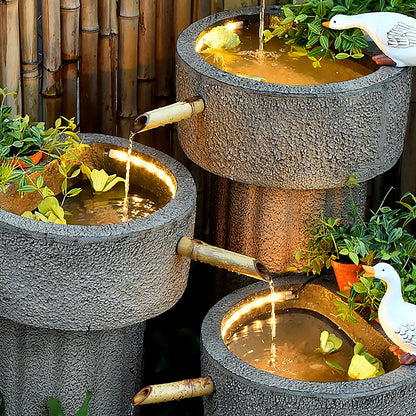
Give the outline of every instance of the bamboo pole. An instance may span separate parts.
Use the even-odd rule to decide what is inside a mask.
[[[146,81],[138,80],[138,113],[142,114],[154,108],[154,99],[155,79]],[[148,146],[153,146],[154,136],[154,130],[149,130],[151,131],[144,132],[138,135],[134,139],[135,141]]]
[[[39,111],[39,85],[40,73],[38,59],[37,28],[37,0],[19,0],[20,39],[21,45],[22,86],[23,104],[22,113],[27,114],[33,120],[39,120],[40,116]]]
[[[192,15],[192,21],[196,21],[200,19],[209,15],[210,13],[210,1],[204,0],[193,0]]]
[[[173,7],[173,36],[174,44],[176,44],[177,39],[182,31],[192,22],[192,0],[174,0]]]
[[[133,406],[140,405],[159,403],[196,397],[200,397],[211,394],[214,390],[213,380],[209,377],[200,377],[202,378],[190,379],[169,383],[156,385],[151,385],[144,388],[133,397],[132,402]]]
[[[257,279],[270,282],[271,276],[265,265],[258,260],[254,258],[240,254],[207,244],[201,241],[187,237],[182,237],[179,241],[177,247],[177,253],[191,259],[226,269],[230,271],[256,278]]]
[[[60,0],[42,0],[42,35],[43,57],[43,77],[42,81],[43,111],[43,118],[50,126],[62,113],[62,80],[61,39],[60,6]]]
[[[174,92],[172,87],[173,83],[173,64],[174,48],[171,41],[173,4],[172,0],[157,0],[156,21],[156,95],[160,97],[170,97]]]
[[[119,36],[117,85],[118,83],[117,95],[118,135],[122,135],[122,137],[128,137],[127,129],[127,125],[131,125],[134,119],[137,115],[137,92],[138,38],[139,10],[139,0],[121,0],[119,4]]]
[[[224,10],[224,0],[211,0],[210,5],[210,12],[211,14],[216,13],[220,11]]]
[[[99,0],[99,25],[98,56],[98,82],[99,104],[100,126],[100,132],[111,135],[116,135],[116,109],[115,105],[116,91],[116,53],[118,29],[117,24],[117,4],[116,0]]]
[[[243,7],[258,6],[258,0],[224,0],[224,10],[234,9]]]
[[[13,113],[21,113],[21,107],[20,71],[20,53],[19,30],[18,0],[2,0],[0,4],[0,87],[7,88],[8,92],[15,92],[18,94],[8,96],[5,103],[13,108]]]
[[[99,115],[98,104],[98,78],[97,74],[98,68],[98,37],[99,33],[98,14],[98,0],[82,0],[81,5],[81,20],[80,65],[79,83],[80,95],[80,118],[81,130],[85,132],[97,132]]]
[[[62,57],[64,64],[62,72],[63,82],[63,114],[68,118],[77,117],[77,85],[78,71],[79,49],[79,33],[80,11],[80,0],[61,0],[61,13],[62,35]]]
[[[155,0],[140,0],[140,13],[138,39],[138,80],[150,80],[155,78],[156,74],[156,70],[155,66],[156,62],[156,56],[155,52],[156,46],[156,4]]]

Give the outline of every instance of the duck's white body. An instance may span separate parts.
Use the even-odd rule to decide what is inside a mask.
[[[372,39],[383,53],[392,59],[398,67],[409,66],[416,66],[416,19],[402,14],[390,12],[374,12],[355,15],[336,15],[332,17],[328,25],[328,28],[342,30],[356,27],[366,32]]]
[[[374,275],[385,282],[387,286],[386,292],[381,301],[378,312],[379,321],[389,339],[404,351],[416,356],[416,305],[405,302],[402,297],[400,277],[394,268],[388,264],[384,263],[379,263],[373,268],[369,268],[365,267],[365,270],[370,269],[374,269]]]

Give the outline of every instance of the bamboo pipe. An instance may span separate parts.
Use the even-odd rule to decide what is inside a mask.
[[[141,390],[133,397],[132,402],[133,406],[166,402],[176,400],[188,399],[189,398],[206,396],[213,393],[214,389],[213,380],[209,377],[200,377],[202,378],[190,379],[169,383],[154,385],[149,385]]]
[[[212,246],[201,241],[187,237],[182,237],[179,241],[177,247],[177,253],[191,259],[216,266],[234,272],[255,278],[267,282],[271,280],[271,276],[266,266],[258,260],[254,258],[226,250],[218,247]]]
[[[195,97],[185,101],[176,103],[153,110],[144,113],[135,119],[132,130],[133,133],[138,133],[183,120],[200,113],[204,110],[205,106],[204,102],[201,98]]]

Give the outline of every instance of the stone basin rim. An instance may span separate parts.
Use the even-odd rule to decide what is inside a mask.
[[[416,366],[404,365],[383,375],[370,379],[339,382],[309,382],[281,377],[255,368],[234,355],[226,346],[222,340],[221,331],[221,322],[226,313],[239,302],[254,294],[265,290],[264,284],[260,282],[249,285],[230,294],[219,301],[206,315],[201,328],[201,340],[206,352],[216,364],[221,367],[221,370],[233,377],[255,386],[263,390],[279,393],[288,393],[305,397],[318,397],[330,399],[358,397],[368,396],[369,393],[382,393],[396,388],[401,385],[406,386],[416,375]],[[280,284],[274,286],[277,292]],[[289,284],[285,281],[285,291]]]
[[[46,234],[50,239],[56,237],[60,239],[64,237],[68,240],[77,240],[81,238],[86,242],[102,241],[103,236],[107,239],[117,238],[124,236],[134,235],[141,231],[154,230],[165,226],[177,218],[186,214],[193,207],[192,198],[187,195],[189,188],[195,188],[191,175],[184,166],[171,157],[153,148],[134,142],[132,150],[153,158],[165,166],[177,180],[177,191],[175,197],[165,206],[149,216],[125,222],[101,225],[67,225],[48,223],[28,219],[4,210],[0,208],[0,223],[11,229],[22,230],[33,237],[43,238]],[[128,148],[128,139],[100,134],[80,133],[80,137],[84,138],[84,143],[107,143],[119,147]]]
[[[211,65],[202,58],[195,50],[195,44],[201,32],[212,26],[218,25],[221,21],[242,16],[251,16],[259,14],[259,7],[248,7],[246,8],[234,9],[216,13],[201,19],[193,23],[184,30],[178,38],[176,49],[177,53],[186,65],[207,77],[216,81],[216,82],[243,88],[249,90],[253,93],[261,95],[266,94],[271,96],[276,95],[284,95],[288,97],[301,95],[302,96],[323,96],[336,93],[349,93],[356,94],[358,90],[366,90],[369,88],[375,88],[381,83],[387,79],[391,79],[405,71],[411,71],[408,67],[381,66],[373,72],[362,77],[347,81],[333,83],[312,85],[287,85],[262,82],[237,76],[233,74],[223,71]],[[274,14],[280,10],[280,6],[268,6],[265,13]]]

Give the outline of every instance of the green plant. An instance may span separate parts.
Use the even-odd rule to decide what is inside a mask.
[[[353,379],[361,380],[362,379],[366,379],[381,375],[385,373],[382,362],[378,359],[374,357],[369,353],[365,352],[363,344],[357,343],[354,348],[354,356],[352,357],[348,371],[348,376]]]
[[[64,416],[61,406],[59,402],[56,398],[51,398],[47,400],[48,415],[51,416]],[[92,396],[92,392],[91,391],[87,391],[86,396],[80,408],[74,416],[87,416],[88,414],[88,408],[90,400]]]
[[[363,56],[362,50],[368,46],[361,29],[355,28],[337,31],[325,27],[321,24],[337,14],[344,14],[351,15],[369,12],[382,11],[387,11],[403,13],[408,13],[416,7],[416,3],[410,0],[311,0],[301,1],[293,0],[293,2],[282,6],[283,19],[276,18],[276,27],[273,31],[267,30],[263,33],[265,42],[276,36],[284,39],[286,43],[293,46],[293,53],[307,55],[313,62],[314,67],[320,67],[320,61],[324,58],[334,59],[359,58]]]
[[[416,218],[416,197],[408,191],[397,203],[400,208],[394,209],[384,205],[388,192],[379,207],[365,224],[365,232],[370,238],[368,243],[369,249],[376,261],[387,261],[394,267],[399,274],[401,279],[402,290],[405,300],[411,303],[416,303],[416,238],[405,228]],[[335,303],[338,307],[338,317],[354,322],[353,311],[367,308],[371,310],[370,320],[376,318],[379,304],[385,292],[384,284],[380,280],[375,278],[359,277],[360,282],[353,284],[350,295],[343,291],[338,293],[347,300],[347,306],[339,301]]]
[[[367,232],[367,225],[359,214],[358,207],[354,202],[350,201],[345,204],[348,209],[347,215],[349,222],[344,221],[340,218],[327,218],[323,215],[312,221],[308,228],[309,233],[311,237],[308,241],[302,242],[295,255],[296,262],[304,262],[301,266],[290,266],[287,271],[300,271],[304,273],[320,274],[323,268],[331,269],[331,260],[339,260],[343,262],[357,264],[361,263],[372,264],[374,260],[375,253],[371,246],[372,235]],[[359,186],[354,175],[348,181],[346,185],[350,190],[354,187]],[[352,191],[350,195],[352,200]]]

